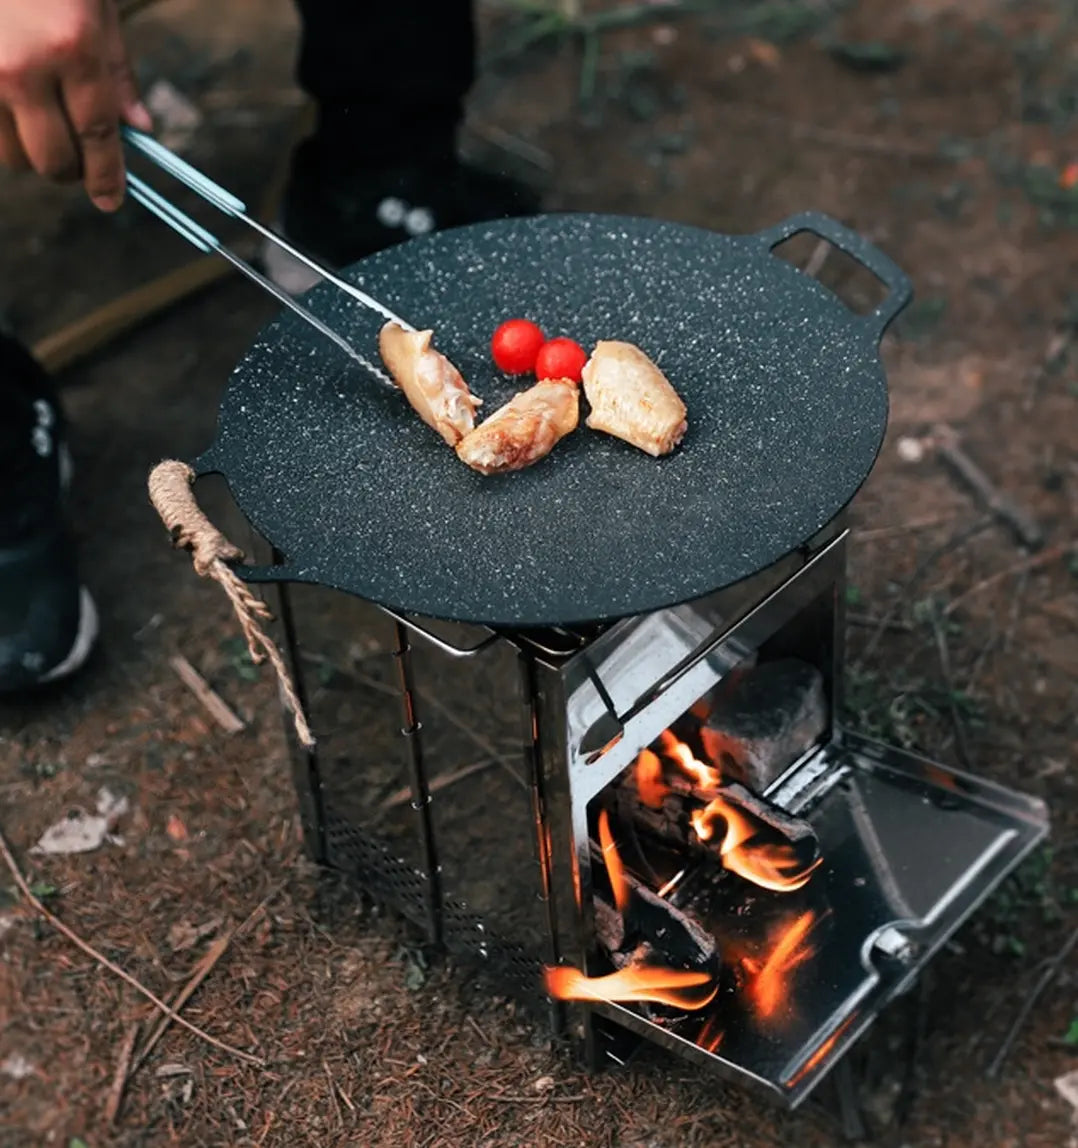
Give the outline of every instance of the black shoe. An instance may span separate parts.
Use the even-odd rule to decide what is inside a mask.
[[[48,377],[26,350],[13,340],[0,336],[0,693],[11,692],[57,680],[74,672],[86,661],[99,629],[93,601],[78,580],[73,544],[66,528],[62,510],[63,496],[71,470],[65,445],[63,419]]]
[[[323,170],[311,140],[297,148],[284,201],[281,223],[282,234],[296,247],[331,268],[341,268],[382,249],[435,230],[501,218],[533,214],[539,210],[540,200],[535,191],[514,179],[477,169],[454,158],[435,159],[421,166],[344,173]],[[319,281],[312,271],[268,242],[262,255],[268,276],[295,295]]]

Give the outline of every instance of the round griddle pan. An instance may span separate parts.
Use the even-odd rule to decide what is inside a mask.
[[[909,281],[892,261],[859,236],[821,214],[801,214],[761,234],[733,237],[649,219],[580,214],[508,220],[438,233],[384,251],[354,265],[345,275],[419,328],[434,328],[436,345],[457,365],[489,415],[529,382],[501,376],[489,357],[489,337],[500,322],[515,315],[534,319],[551,336],[567,334],[589,349],[601,338],[633,341],[658,363],[688,405],[689,432],[674,454],[657,460],[610,436],[580,426],[545,459],[525,471],[486,478],[470,470],[414,413],[400,392],[380,384],[287,311],[265,329],[234,371],[221,404],[216,442],[193,464],[196,472],[223,474],[242,512],[285,558],[282,566],[238,568],[247,581],[298,581],[338,588],[401,612],[513,628],[613,619],[685,602],[739,581],[791,552],[839,513],[863,483],[877,456],[887,420],[887,389],[877,350],[882,332],[911,296]],[[866,316],[857,315],[826,288],[771,252],[778,243],[803,230],[825,238],[869,268],[889,289],[881,306]],[[305,298],[315,313],[375,359],[380,318],[327,284]]]

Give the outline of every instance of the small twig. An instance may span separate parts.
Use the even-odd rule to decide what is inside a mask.
[[[949,467],[982,501],[997,517],[1010,527],[1020,543],[1032,549],[1037,549],[1043,544],[1044,538],[1041,527],[1030,514],[1020,507],[1009,497],[1000,492],[984,472],[962,449],[957,433],[948,424],[938,424],[933,428],[932,435],[939,456]]]
[[[479,1025],[469,1014],[465,1019],[488,1047],[492,1047],[492,1043]]]
[[[211,717],[226,733],[233,734],[243,731],[246,727],[245,723],[218,695],[184,656],[175,654],[168,660],[176,673]]]
[[[1001,1046],[986,1071],[986,1075],[990,1080],[999,1075],[1003,1065],[1036,1002],[1057,974],[1065,961],[1078,944],[1078,929],[1074,929],[1061,948],[1048,962],[1043,972],[1024,1001],[1016,1017]]]
[[[33,893],[19,869],[2,830],[0,828],[0,852],[19,890],[31,905],[55,928],[93,960],[117,976],[147,999],[157,1008],[194,1035],[217,1049],[246,1063],[263,1068],[265,1063],[262,1059],[238,1049],[214,1037],[178,1014],[136,979],[99,952],[80,937],[61,920],[51,913]]]
[[[233,934],[228,931],[217,939],[199,962],[194,972],[177,997],[171,1008],[178,1013],[184,1006],[223,955],[231,941]],[[140,1052],[132,1068],[132,1075],[144,1063],[170,1024],[170,1017],[166,1016],[161,1017]]]
[[[866,628],[874,628],[883,625],[887,631],[906,633],[912,632],[914,628],[909,622],[895,619],[890,620],[868,615],[846,612],[846,622],[851,625]]]
[[[940,162],[952,162],[935,147],[893,139],[823,127],[816,124],[793,120],[758,107],[735,102],[724,102],[723,110],[734,124],[739,122],[774,127],[794,138],[826,146],[902,159],[916,159]]]
[[[283,881],[277,885],[255,908],[237,928],[221,935],[207,951],[175,1000],[172,1008],[178,1013],[217,964],[235,938],[243,934],[256,918],[285,885]],[[171,1018],[166,1014],[160,1018],[137,1057],[131,1070],[132,1076],[146,1060],[169,1026]]]
[[[554,159],[548,151],[507,131],[498,125],[474,119],[470,119],[464,130],[492,145],[518,157],[545,172],[552,172],[555,166]]]
[[[942,679],[947,695],[947,699],[955,734],[957,754],[964,769],[970,773],[972,767],[965,727],[955,697],[956,691],[951,666],[949,649],[944,621],[934,606],[931,613],[931,621],[936,643]]]
[[[960,604],[970,597],[1013,575],[1027,573],[1058,560],[1069,552],[1078,548],[1078,543],[1070,542],[1052,547],[1034,556],[1014,564],[985,578],[967,589],[948,603],[943,612],[944,617],[950,616]]]
[[[873,655],[889,625],[895,620],[907,597],[937,561],[951,551],[957,549],[993,524],[993,516],[986,516],[959,531],[946,541],[931,551],[918,565],[896,595],[892,605],[880,620],[879,624],[866,645],[853,669],[857,670]]]
[[[585,1094],[553,1096],[549,1094],[532,1096],[526,1095],[517,1095],[502,1093],[487,1094],[487,1099],[500,1102],[511,1103],[535,1103],[539,1104],[556,1103],[575,1103],[583,1101],[587,1098]]]
[[[950,524],[955,520],[955,516],[947,515],[916,520],[906,523],[885,527],[864,530],[855,528],[851,535],[853,541],[864,541],[893,536]]]
[[[522,788],[526,788],[525,782],[509,762],[506,756],[495,747],[494,743],[467,724],[449,707],[436,696],[428,691],[421,689],[417,691],[425,703],[437,710],[459,730],[469,737],[512,777]],[[372,677],[357,671],[352,675],[356,680],[388,696],[399,697],[399,690]]]
[[[465,722],[445,703],[435,695],[421,688],[418,692],[426,704],[431,705],[462,732],[468,736],[483,750],[497,761],[514,779],[523,788],[527,788],[523,779],[508,761],[504,754],[500,753],[489,739],[475,730]]]
[[[336,1116],[339,1130],[344,1131],[344,1120],[342,1111],[337,1096],[337,1092],[333,1078],[327,1061],[323,1058],[323,1066],[327,1081],[329,1090],[329,1094]]]
[[[465,765],[456,770],[443,773],[433,778],[428,785],[428,793],[435,793],[479,771],[497,764],[497,758],[488,758]],[[413,789],[409,786],[399,789],[384,800],[379,811],[384,812],[410,801],[413,796]]]
[[[129,1068],[140,1025],[137,1021],[130,1024],[123,1042],[105,1107],[104,1120],[107,1126],[114,1124],[119,1112],[126,1084],[129,1077]]]
[[[803,269],[803,273],[810,278],[816,278],[828,259],[831,249],[830,243],[825,240],[819,240]]]
[[[1056,331],[1049,343],[1045,358],[1034,376],[1022,407],[1025,412],[1030,411],[1038,398],[1046,380],[1064,365],[1071,344],[1078,332],[1078,323],[1071,321],[1060,331]]]
[[[1037,602],[1034,607],[1040,612],[1065,622],[1073,626],[1078,626],[1078,614],[1061,606],[1058,602],[1053,600],[1048,602]]]

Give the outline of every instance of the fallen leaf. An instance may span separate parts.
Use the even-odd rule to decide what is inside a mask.
[[[118,820],[130,809],[127,797],[114,795],[106,786],[99,790],[96,804],[97,814],[88,814],[82,809],[73,809],[65,817],[48,828],[30,852],[43,854],[62,855],[88,852],[99,848],[106,839],[122,845],[122,840],[111,835]]]
[[[217,931],[223,920],[222,916],[217,916],[199,925],[194,925],[187,921],[177,922],[170,927],[168,935],[168,942],[173,951],[180,952],[191,948],[205,938]]]
[[[174,813],[169,816],[166,828],[166,832],[170,839],[176,842],[185,841],[188,837],[188,832],[184,823],[180,817]]]
[[[1078,1068],[1054,1080],[1054,1084],[1061,1097],[1075,1109],[1075,1116],[1078,1120]]]
[[[532,1086],[535,1091],[541,1093],[547,1093],[554,1089],[556,1083],[553,1077],[548,1075],[544,1075],[537,1079]]]
[[[122,795],[118,796],[114,794],[106,787],[102,787],[98,793],[96,806],[98,814],[106,819],[110,832],[122,816],[129,811],[129,803],[127,797]]]
[[[105,818],[88,814],[80,810],[74,810],[46,830],[32,850],[35,854],[66,855],[93,851],[101,846],[107,835],[107,822]]]
[[[750,57],[763,66],[773,69],[777,69],[781,62],[781,51],[770,41],[754,38],[749,38],[744,43],[744,47]]]
[[[35,1065],[19,1053],[12,1053],[0,1063],[0,1072],[14,1080],[19,1081],[31,1075],[35,1070]]]

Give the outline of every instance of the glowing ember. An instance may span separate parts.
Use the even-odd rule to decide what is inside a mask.
[[[718,985],[708,973],[638,965],[628,967],[604,976],[589,977],[575,968],[563,966],[547,968],[544,972],[545,989],[554,999],[616,1002],[631,1001],[648,1001],[677,1008],[696,1009],[705,1007],[718,993]]]
[[[610,830],[607,812],[604,808],[599,814],[598,827],[600,844],[604,861],[611,883],[616,906],[623,915],[628,907],[630,890],[623,866]]]
[[[635,778],[638,794],[642,803],[651,808],[658,809],[662,807],[664,797],[669,790],[663,779],[663,770],[660,758],[649,749],[643,749],[636,760]]]
[[[757,970],[748,990],[759,1015],[766,1019],[775,1015],[784,1002],[789,1003],[789,981],[794,970],[814,955],[814,948],[804,942],[815,923],[815,913],[810,910],[797,917],[788,927],[784,928],[772,950]]]

